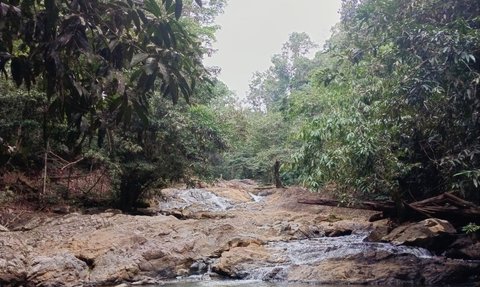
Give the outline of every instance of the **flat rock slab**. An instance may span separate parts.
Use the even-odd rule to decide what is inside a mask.
[[[0,232],[0,285],[52,286],[109,285],[127,282],[151,283],[160,280],[192,276],[213,276],[212,270],[230,278],[255,278],[265,280],[375,284],[415,284],[420,282],[449,283],[453,280],[464,281],[479,273],[479,264],[441,259],[423,258],[413,254],[393,256],[393,251],[366,251],[362,249],[366,243],[355,241],[373,226],[367,221],[373,212],[322,206],[307,206],[298,204],[297,197],[319,197],[300,188],[284,189],[258,190],[250,183],[237,182],[233,185],[202,189],[186,190],[166,190],[157,208],[160,214],[156,216],[133,216],[109,212],[92,215],[73,213],[61,216],[35,218],[12,231]],[[314,241],[325,249],[322,254],[329,254],[328,258],[315,251]],[[328,235],[344,235],[337,237],[327,237],[332,243],[323,244],[321,240]],[[350,244],[345,254],[341,246],[346,243]],[[167,215],[174,210],[182,216]]]

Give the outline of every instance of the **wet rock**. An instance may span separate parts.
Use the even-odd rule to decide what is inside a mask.
[[[392,230],[388,235],[383,237],[382,240],[398,245],[406,245],[423,247],[433,251],[437,251],[444,250],[454,239],[454,234],[456,233],[456,229],[447,221],[439,219],[431,218],[419,222],[403,225]]]
[[[325,236],[330,237],[337,237],[351,235],[353,230],[344,228],[339,228],[337,229],[330,229],[325,231]]]
[[[480,260],[480,243],[471,236],[465,235],[461,235],[449,246],[445,252],[445,256],[452,258],[472,260]]]
[[[206,273],[208,270],[208,264],[206,263],[202,260],[194,262],[189,268],[191,274],[199,275],[200,274]]]
[[[168,190],[164,192],[165,214],[172,214],[176,211],[182,220],[172,216],[129,216],[113,211],[88,215],[75,213],[62,216],[39,217],[21,225],[16,232],[0,232],[0,282],[17,283],[44,286],[57,286],[79,284],[86,286],[119,284],[123,282],[157,282],[161,280],[193,275],[203,279],[217,276],[213,271],[232,278],[318,282],[352,283],[383,283],[402,284],[406,282],[421,283],[423,277],[425,282],[443,282],[445,277],[433,278],[435,272],[442,274],[442,270],[456,280],[466,280],[473,274],[480,274],[474,266],[466,266],[460,261],[432,261],[429,251],[419,248],[385,243],[363,242],[365,231],[370,229],[372,224],[367,221],[372,212],[331,207],[299,205],[297,198],[302,197],[313,198],[317,195],[299,188],[276,190],[259,201],[251,196],[255,187],[246,183],[236,182],[237,188],[229,185],[205,189],[183,190]],[[325,233],[346,235],[338,237],[324,237]]]
[[[360,246],[361,236],[346,236],[346,242],[336,238],[320,238],[314,241],[308,240],[285,242],[269,243],[265,245],[250,245],[246,247],[240,247],[225,251],[214,266],[214,270],[231,278],[250,279],[268,281],[280,281],[303,282],[330,284],[366,284],[392,286],[390,285],[400,285],[448,284],[454,282],[470,282],[474,279],[468,277],[477,275],[480,268],[480,263],[471,263],[459,260],[450,260],[428,257],[428,253],[421,253],[410,247],[399,246],[395,247],[382,243],[374,243]]]
[[[233,248],[228,251],[224,252],[217,263],[213,267],[213,271],[222,274],[224,274],[232,278],[242,279],[247,276],[249,271],[257,266],[259,262],[264,262],[271,261],[270,253],[266,251],[264,247],[256,244],[251,244],[246,247],[237,247]]]

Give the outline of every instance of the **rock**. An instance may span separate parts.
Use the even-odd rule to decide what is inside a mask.
[[[330,237],[337,237],[350,235],[352,234],[352,230],[351,229],[341,228],[339,228],[337,229],[326,230],[325,232],[325,236]]]
[[[250,270],[258,264],[263,262],[270,261],[270,254],[263,248],[265,247],[255,244],[251,244],[246,247],[237,247],[233,248],[228,251],[224,252],[217,263],[213,265],[213,271],[218,273],[227,275],[232,278],[241,279],[245,278]]]
[[[5,227],[2,225],[0,225],[0,232],[9,232],[9,229]]]
[[[364,241],[367,242],[381,242],[383,237],[387,236],[390,230],[389,224],[389,220],[387,219],[383,219],[385,220],[376,221],[373,225],[373,229],[370,233],[365,239]]]
[[[445,252],[445,256],[452,258],[460,259],[473,260],[480,260],[480,242],[476,241],[470,236],[466,235],[462,235],[457,238],[448,248]]]
[[[73,208],[71,206],[67,205],[63,205],[61,206],[57,206],[52,208],[51,210],[53,213],[62,214],[67,214],[71,212],[72,212]]]
[[[402,285],[438,285],[448,284],[452,282],[468,282],[472,278],[468,278],[467,274],[479,274],[480,266],[478,263],[459,262],[452,262],[447,260],[437,259],[420,259],[412,255],[402,255],[385,257],[379,262],[375,253],[352,256],[344,259],[322,261],[318,264],[305,266],[297,265],[284,272],[288,281],[316,282],[322,284],[338,284],[340,281],[343,284],[362,284],[387,286]]]
[[[0,282],[24,282],[27,275],[27,261],[25,251],[27,250],[19,250],[23,245],[22,238],[16,234],[12,233],[0,233]]]
[[[197,261],[192,264],[189,269],[190,269],[190,273],[193,274],[197,275],[205,273],[208,271],[208,266],[202,259],[201,261]]]
[[[122,210],[118,209],[106,209],[104,212],[104,213],[108,213],[116,215],[117,214],[121,214],[123,213]]]
[[[454,239],[454,234],[456,233],[456,229],[447,221],[439,219],[431,218],[419,222],[403,225],[394,229],[387,235],[382,238],[383,241],[390,242],[397,245],[405,245],[422,247],[437,252],[445,249]]]
[[[347,248],[354,248],[346,244],[346,250],[332,250],[321,243],[317,246],[305,246],[301,241],[292,245],[288,243],[260,245],[252,244],[246,247],[237,247],[223,253],[217,263],[213,265],[213,270],[232,278],[239,279],[249,279],[267,281],[274,281],[305,282],[319,284],[363,284],[388,286],[397,285],[421,285],[448,284],[454,282],[470,282],[474,280],[468,276],[478,276],[480,269],[480,263],[450,260],[442,258],[422,258],[412,254],[404,253],[401,248],[397,251],[387,249],[383,250],[367,249],[360,252],[349,253]],[[322,259],[323,253],[328,255],[331,251],[336,252],[338,257],[327,257]],[[308,252],[317,252],[318,248],[326,248],[310,256]]]
[[[266,280],[279,280],[309,282],[400,284],[422,283],[422,277],[426,283],[462,282],[479,273],[478,265],[452,260],[435,260],[423,249],[379,243],[363,243],[362,231],[371,230],[372,223],[367,220],[373,212],[322,206],[306,206],[298,203],[298,197],[315,199],[318,195],[299,188],[281,189],[255,203],[250,193],[255,187],[242,183],[238,189],[229,186],[189,190],[169,190],[163,193],[169,200],[165,199],[165,214],[178,210],[181,217],[159,215],[153,216],[132,216],[113,211],[107,213],[83,214],[73,213],[66,215],[34,214],[29,222],[12,232],[0,232],[0,285],[47,286],[101,286],[131,282],[137,284],[167,280],[191,275],[206,279],[219,276],[210,269],[222,276]],[[326,233],[333,235],[346,235],[339,237],[324,237]]]
[[[71,254],[65,253],[61,254],[58,254],[51,257],[41,256],[36,257],[32,260],[32,264],[27,276],[28,281],[35,285],[41,285],[46,283],[47,281],[50,286],[58,285],[56,286],[71,286],[80,281],[86,280],[88,276],[88,268],[87,264]]]

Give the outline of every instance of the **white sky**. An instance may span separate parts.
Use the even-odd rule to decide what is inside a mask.
[[[238,96],[244,98],[248,90],[248,85],[254,72],[266,70],[270,65],[270,60],[273,55],[280,52],[282,46],[288,39],[289,34],[293,32],[305,32],[321,47],[331,34],[331,27],[340,20],[338,12],[341,6],[341,0],[228,0],[228,5],[225,9],[225,13],[217,18],[217,23],[223,27],[217,34],[217,42],[213,47],[219,50],[210,58],[205,60],[206,66],[219,66],[222,70],[220,77]]]

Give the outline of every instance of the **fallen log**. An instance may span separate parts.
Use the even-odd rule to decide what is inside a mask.
[[[480,223],[480,207],[471,202],[465,200],[456,196],[451,193],[443,193],[443,194],[420,201],[415,202],[408,204],[408,207],[429,217],[434,217],[448,220],[453,223],[463,224],[474,223]]]
[[[379,211],[392,211],[395,209],[395,205],[392,201],[380,202],[375,202],[365,201],[361,202],[348,206],[344,206],[340,201],[331,199],[301,199],[297,202],[302,204],[319,205],[332,206],[341,207],[370,210]]]
[[[451,193],[443,193],[443,194],[412,203],[403,202],[404,209],[401,220],[432,218],[438,218],[447,220],[458,226],[465,225],[469,223],[480,223],[480,207],[471,202],[465,200],[456,196]],[[398,218],[397,209],[393,201],[374,202],[368,201],[359,202],[350,206],[343,206],[340,201],[331,199],[299,199],[297,203],[331,206],[335,206],[348,208],[363,209],[383,212],[380,214],[376,214],[370,218],[370,221],[374,221],[389,217]]]
[[[277,187],[273,186],[260,186],[258,187],[254,187],[255,190],[263,190],[274,189]]]

